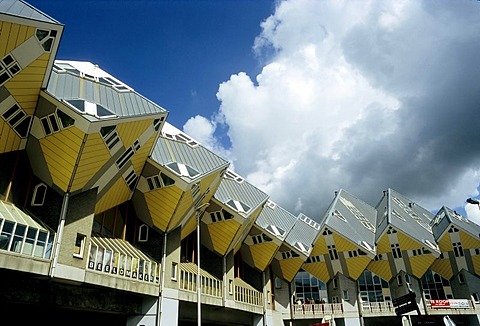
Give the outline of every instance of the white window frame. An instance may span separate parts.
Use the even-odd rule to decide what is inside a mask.
[[[147,224],[142,224],[141,226],[140,224],[138,235],[138,242],[146,242],[148,241],[149,227]]]
[[[178,273],[178,263],[176,262],[172,262],[171,271],[172,275],[171,273],[171,280],[173,281],[177,281]]]
[[[45,200],[47,189],[48,189],[46,184],[42,183],[40,183],[35,186],[31,201],[31,206],[43,206]],[[39,203],[36,201],[38,193],[38,191],[40,187],[44,188],[45,189],[43,193],[43,195]]]
[[[74,250],[73,255],[74,257],[83,259],[84,252],[86,240],[86,235],[78,233],[77,233],[74,245]],[[78,253],[74,251],[78,248]]]

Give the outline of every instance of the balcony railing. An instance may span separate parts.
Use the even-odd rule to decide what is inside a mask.
[[[384,302],[365,302],[361,303],[361,309],[362,315],[366,316],[381,315],[396,315],[395,313],[395,309],[391,301],[386,301]]]
[[[298,319],[299,318],[318,318],[327,315],[333,316],[338,315],[344,315],[344,308],[342,303],[326,303],[324,304],[293,304],[293,310],[294,318]]]
[[[11,203],[0,201],[0,250],[4,250],[16,253],[20,255],[45,259],[50,259],[55,235],[56,234],[45,225]]]
[[[195,292],[197,291],[197,265],[190,263],[180,263],[180,268],[179,289],[188,291]],[[208,295],[216,297],[222,297],[223,282],[207,272],[201,269],[201,294]]]
[[[250,305],[259,306],[263,306],[263,293],[257,290],[250,285],[239,278],[234,278],[234,295],[235,301]]]
[[[155,261],[136,248],[128,242],[121,239],[104,237],[99,235],[92,235],[89,250],[89,258],[87,264],[88,269],[107,274],[119,276],[119,277],[153,283],[159,283],[159,276],[160,264]]]

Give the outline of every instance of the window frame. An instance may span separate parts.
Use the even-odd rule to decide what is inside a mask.
[[[42,182],[35,186],[32,196],[31,202],[31,206],[35,206],[40,207],[38,206],[43,206],[48,188],[46,184]],[[44,190],[42,198],[39,204],[36,200],[39,190],[40,187],[44,188]]]
[[[84,254],[85,250],[86,239],[87,237],[86,235],[79,233],[78,232],[75,239],[74,248],[73,257],[83,259]],[[76,251],[77,247],[78,249],[78,254]]]

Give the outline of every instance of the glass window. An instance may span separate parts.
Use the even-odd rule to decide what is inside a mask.
[[[360,294],[363,302],[384,302],[385,300],[383,295],[384,289],[389,289],[388,283],[377,275],[366,269],[359,278],[358,282]]]
[[[0,235],[0,249],[7,250],[9,250],[9,246],[11,238],[12,238],[13,231],[15,224],[14,222],[4,220],[2,231]]]
[[[17,223],[15,230],[11,251],[15,252],[20,253],[27,228],[27,226],[23,225]]]
[[[176,262],[172,262],[172,268],[171,275],[171,279],[175,281],[177,280],[178,264]]]
[[[84,249],[85,245],[86,236],[81,234],[77,234],[75,242],[73,255],[78,258],[83,258]]]
[[[23,254],[31,256],[33,252],[34,247],[36,238],[37,236],[38,229],[29,227],[27,232],[26,234],[25,243],[23,248],[22,253]]]
[[[75,121],[75,120],[62,111],[61,111],[57,109],[56,113],[62,125],[62,128],[66,128],[72,125],[74,125]]]
[[[42,257],[46,247],[47,233],[48,232],[40,231],[39,230],[37,241],[34,252],[34,256],[37,257]]]
[[[296,298],[305,300],[307,299],[311,299],[315,300],[315,303],[319,303],[323,299],[325,302],[327,297],[326,285],[314,276],[305,271],[301,271],[297,273],[294,280],[295,284]]]
[[[421,286],[425,296],[428,299],[439,299],[443,300],[447,298],[443,283],[447,282],[447,280],[443,281],[443,277],[440,275],[430,270],[423,275],[420,281]]]

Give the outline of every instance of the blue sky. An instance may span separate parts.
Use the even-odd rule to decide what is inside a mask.
[[[258,74],[261,68],[259,58],[255,56],[252,50],[253,40],[261,32],[260,23],[273,13],[274,5],[273,1],[241,0],[168,0],[136,0],[132,1],[120,0],[71,0],[67,1],[49,0],[33,0],[28,2],[65,25],[65,27],[57,59],[91,61],[169,111],[169,122],[180,128],[192,115],[201,114],[207,117],[218,109],[219,103],[215,95],[221,82],[229,79],[231,74],[241,71],[245,71],[252,75]]]
[[[480,2],[468,0],[344,1],[291,0],[285,1],[210,0],[174,1],[73,0],[67,1],[35,0],[29,2],[65,25],[57,59],[91,61],[169,111],[168,121],[231,162],[232,169],[269,195],[271,199],[294,214],[303,213],[316,220],[321,218],[337,190],[342,188],[373,206],[377,204],[384,190],[391,188],[434,213],[445,205],[480,223],[480,209],[465,203],[467,197],[479,198],[480,168],[480,82]]]

